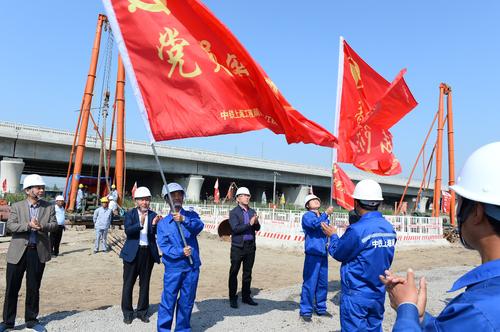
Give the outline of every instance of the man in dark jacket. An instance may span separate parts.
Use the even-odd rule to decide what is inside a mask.
[[[134,312],[132,305],[132,295],[134,285],[138,276],[140,289],[137,310],[137,317],[143,322],[148,323],[149,293],[150,278],[154,263],[160,263],[160,259],[156,242],[156,234],[157,224],[161,217],[149,209],[151,194],[148,188],[144,187],[138,187],[134,197],[137,207],[129,211],[125,214],[124,227],[127,238],[120,255],[123,260],[124,265],[122,298],[121,305],[125,324],[132,324]]]
[[[242,291],[242,302],[251,305],[258,305],[250,296],[251,278],[252,270],[255,258],[256,245],[255,244],[255,232],[260,230],[260,225],[255,211],[249,207],[250,193],[246,187],[239,187],[236,193],[236,198],[238,205],[229,213],[229,222],[231,227],[232,237],[231,251],[230,253],[231,265],[229,273],[229,294],[230,306],[233,308],[238,308],[237,294],[237,276],[241,265],[243,262]]]

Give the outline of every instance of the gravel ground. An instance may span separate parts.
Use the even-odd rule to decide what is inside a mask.
[[[235,310],[229,307],[227,299],[217,298],[206,299],[197,302],[191,320],[193,331],[296,331],[300,330],[323,331],[336,331],[340,329],[339,318],[339,281],[333,281],[329,283],[328,304],[328,310],[334,317],[320,317],[314,316],[312,322],[304,323],[299,320],[299,305],[301,285],[270,291],[265,291],[255,294],[255,300],[260,303],[256,308],[240,303],[240,308]],[[156,329],[157,313],[158,304],[154,304],[152,308],[151,322],[147,325],[136,319],[131,325],[127,326],[122,322],[120,306],[112,306],[90,311],[62,311],[40,317],[41,324],[49,331],[151,331]],[[438,314],[449,300],[457,295],[461,291],[454,293],[445,293],[456,279],[472,268],[472,266],[457,266],[440,268],[417,272],[417,277],[424,275],[428,282],[428,299],[427,310],[432,314]],[[387,300],[384,324],[384,331],[390,331],[395,318],[394,312],[389,306]],[[17,329],[23,329],[22,321],[17,321],[20,325]]]

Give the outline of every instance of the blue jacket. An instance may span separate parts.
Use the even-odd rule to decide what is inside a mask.
[[[243,236],[246,234],[253,235],[255,241],[255,232],[260,230],[260,222],[253,225],[247,224],[244,223],[243,209],[238,205],[230,211],[229,216],[229,223],[231,228],[232,234],[231,238],[232,244],[237,247],[243,247],[243,243],[244,241]],[[249,208],[248,210],[249,220],[256,214],[255,210]]]
[[[327,244],[328,240],[327,236],[323,232],[321,226],[322,222],[329,224],[328,214],[323,213],[318,216],[313,211],[306,211],[302,217],[302,228],[305,235],[305,254],[311,255],[322,256],[328,256],[327,248]]]
[[[500,331],[500,258],[481,265],[470,271],[456,281],[449,292],[454,292],[466,286],[466,290],[451,301],[437,317],[432,317],[427,312],[421,325],[419,322],[418,315],[418,311],[415,305],[411,304],[403,304],[398,307],[396,320],[393,331],[478,331],[483,332],[496,331]]]
[[[169,214],[160,221],[157,227],[157,242],[162,252],[162,260],[165,265],[165,270],[179,270],[186,271],[197,268],[201,265],[197,235],[204,229],[204,224],[197,213],[193,211],[188,211],[181,209],[180,214],[184,216],[185,220],[180,223],[183,232],[188,246],[192,247],[192,253],[193,265],[190,265],[189,260],[184,254],[184,245],[177,225],[173,218],[172,214]]]
[[[336,234],[332,235],[330,239],[329,253],[333,258],[342,263],[340,268],[342,290],[343,294],[354,294],[361,293],[376,298],[385,296],[385,288],[379,279],[379,275],[383,275],[385,270],[389,269],[393,260],[396,241],[396,233],[390,223],[377,211],[365,213],[358,222],[349,226],[343,236],[339,238]]]
[[[124,224],[125,232],[127,236],[125,243],[120,254],[120,258],[127,262],[132,262],[135,258],[139,249],[140,233],[143,228],[140,224],[139,215],[137,209],[135,208],[128,211],[125,215]],[[152,226],[152,220],[158,215],[154,212],[150,210],[148,212],[148,227],[147,231],[148,245],[153,258],[156,263],[160,263],[160,258],[156,244],[156,240],[155,236],[157,231],[157,226]]]

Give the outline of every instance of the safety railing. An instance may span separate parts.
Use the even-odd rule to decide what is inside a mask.
[[[263,208],[256,208],[261,226],[261,230],[257,233],[257,237],[278,241],[282,244],[286,242],[302,242],[304,239],[301,223],[302,214],[306,211],[296,210],[286,210]],[[443,240],[443,235],[442,218],[431,217],[399,216],[387,215],[385,217],[393,226],[397,234],[399,244],[413,244],[417,245],[434,241]],[[189,207],[197,212],[206,225],[205,230],[209,232],[217,234],[218,225],[223,221],[229,217],[229,211],[235,206],[213,205],[194,205]],[[347,213],[334,212],[330,217],[331,223],[337,227],[339,236],[342,236],[349,224]],[[162,214],[168,213],[168,205],[161,203],[152,203],[152,209]]]

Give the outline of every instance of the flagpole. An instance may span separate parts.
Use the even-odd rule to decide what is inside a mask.
[[[151,145],[154,155],[156,161],[158,166],[163,183],[166,189],[167,194],[168,198],[167,203],[169,204],[171,212],[175,211],[174,205],[173,202],[170,191],[169,191],[165,175],[158,157],[154,143],[152,141]],[[176,221],[178,228],[184,247],[187,247],[187,243],[183,232],[179,222]],[[191,256],[188,256],[190,264],[193,265],[193,261]]]
[[[334,134],[338,139],[339,125],[339,121],[341,101],[342,91],[343,76],[344,60],[344,38],[340,35],[339,42],[339,54],[338,73],[337,86],[336,107],[334,123]],[[338,157],[336,148],[332,148],[332,156],[330,173],[331,177],[330,194],[330,205],[334,204],[333,203],[333,185],[334,183],[333,166],[335,162],[336,164]]]
[[[124,41],[123,36],[114,11],[111,0],[103,0],[103,4],[107,14],[108,14],[108,21],[111,26],[116,43],[121,55],[124,67],[129,78],[134,95],[138,104],[139,111],[142,117],[151,142],[151,146],[165,187],[168,195],[168,199],[167,203],[169,204],[171,211],[175,211],[170,193],[168,189],[167,182],[154,145],[155,140],[149,124],[149,116],[146,109],[135,73],[132,67],[131,61]],[[179,222],[176,222],[184,246],[186,247],[187,243]],[[188,256],[191,266],[193,263],[192,256]]]

